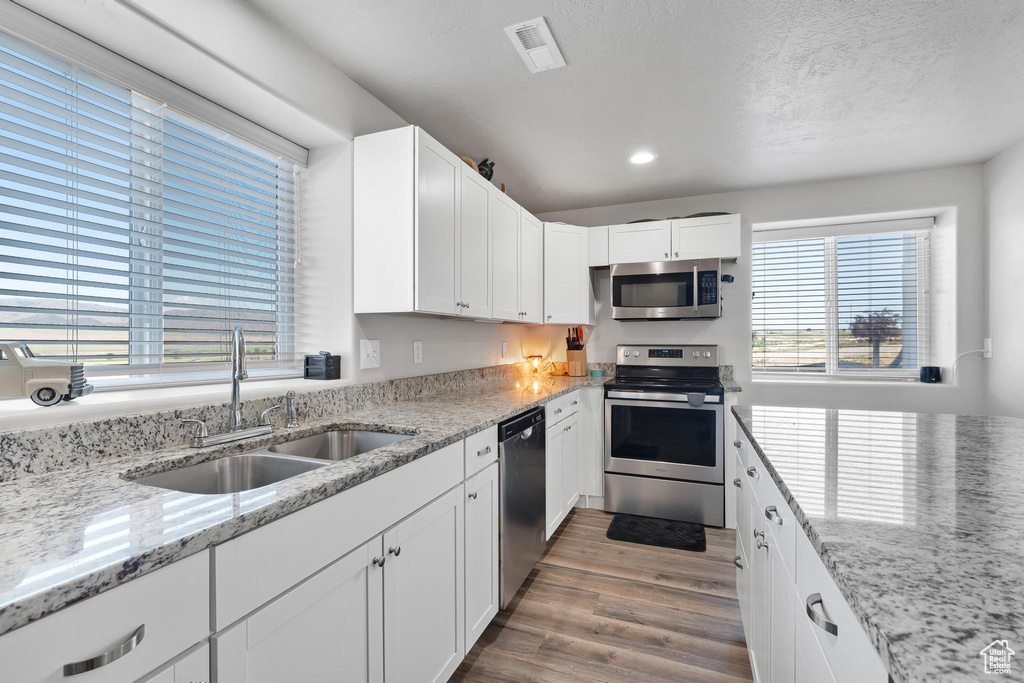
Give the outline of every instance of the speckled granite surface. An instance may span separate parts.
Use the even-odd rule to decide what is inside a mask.
[[[985,680],[995,678],[984,674],[980,651],[997,638],[1019,652],[1024,645],[1024,420],[998,417],[744,406],[732,410],[870,638],[895,682]],[[1014,659],[1012,680],[1020,680],[1024,665]]]
[[[122,455],[79,462],[74,467],[0,483],[0,635],[60,609],[259,526],[366,481],[575,388],[603,383],[607,378],[552,378],[536,382],[512,379],[499,373],[483,382],[452,381],[453,390],[383,403],[378,397],[389,389],[364,385],[356,390],[377,396],[360,407],[357,402],[336,405],[334,414],[322,407],[300,409],[301,428],[277,430],[273,435],[200,451],[180,448],[157,453],[139,448],[136,455],[126,455],[124,446],[111,444]],[[195,495],[155,488],[125,479],[237,452],[249,451],[293,438],[337,428],[370,429],[413,434],[412,438],[248,492],[219,495]],[[174,433],[175,443],[182,444],[182,436]]]
[[[742,387],[735,381],[734,374],[734,367],[730,365],[723,365],[719,367],[719,379],[726,392],[742,392]]]

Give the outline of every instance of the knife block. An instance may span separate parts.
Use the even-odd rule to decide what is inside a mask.
[[[588,365],[585,346],[583,350],[567,350],[568,376],[579,377],[586,376],[588,371]]]

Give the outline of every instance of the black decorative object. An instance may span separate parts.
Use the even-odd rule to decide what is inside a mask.
[[[616,514],[606,534],[609,539],[704,553],[707,547],[704,526],[695,523],[624,514]]]
[[[341,365],[341,360],[339,355],[332,355],[328,352],[322,351],[316,355],[306,355],[304,366],[304,378],[308,379],[325,380],[333,380],[340,379]]]
[[[495,162],[489,160],[486,158],[477,165],[478,172],[487,180],[491,180],[493,176],[493,169]]]
[[[941,367],[937,366],[922,366],[920,369],[920,382],[925,383],[941,383]]]

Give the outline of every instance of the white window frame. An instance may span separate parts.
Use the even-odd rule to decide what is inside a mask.
[[[787,369],[775,370],[755,366],[751,358],[751,369],[753,381],[792,381],[796,379],[815,382],[856,381],[893,381],[904,382],[917,381],[920,366],[929,364],[931,317],[930,285],[931,281],[931,253],[930,244],[935,221],[933,217],[903,219],[797,227],[762,225],[753,227],[753,244],[794,240],[825,239],[826,339],[826,359],[824,372],[798,372]],[[917,368],[904,370],[892,370],[885,368],[839,369],[838,253],[837,244],[838,238],[901,233],[918,233],[917,254],[925,256],[917,260]],[[751,334],[755,330],[751,319]]]

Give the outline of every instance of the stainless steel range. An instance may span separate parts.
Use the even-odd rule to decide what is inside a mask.
[[[617,366],[615,380],[605,385],[605,509],[609,511],[695,522],[711,526],[725,526],[724,472],[724,391],[718,376],[718,347],[713,345],[620,345],[617,349]]]

